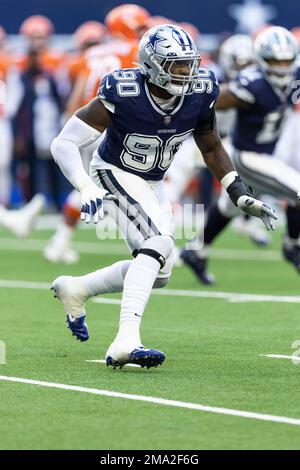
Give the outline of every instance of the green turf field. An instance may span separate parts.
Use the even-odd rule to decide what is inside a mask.
[[[300,280],[294,269],[279,259],[279,234],[275,239],[273,246],[266,250],[253,247],[249,241],[238,237],[229,231],[218,241],[216,257],[211,263],[211,269],[219,280],[214,288],[201,287],[187,268],[175,268],[168,295],[152,295],[143,319],[142,335],[145,346],[164,350],[167,359],[160,368],[147,370],[126,367],[122,370],[115,370],[86,360],[102,359],[117,330],[119,305],[87,303],[88,321],[91,338],[87,343],[78,343],[66,328],[61,304],[52,298],[46,284],[61,274],[83,274],[126,257],[126,250],[121,242],[99,242],[99,254],[95,253],[97,240],[93,231],[79,231],[75,239],[81,242],[80,249],[94,253],[82,253],[80,263],[74,267],[51,265],[43,260],[37,248],[50,232],[35,232],[29,241],[10,240],[6,232],[0,233],[0,339],[6,343],[6,365],[0,365],[0,375],[165,399],[236,410],[299,419],[290,424],[165,405],[74,391],[0,380],[0,449],[300,449],[300,365],[295,365],[288,359],[275,359],[261,356],[268,354],[292,355],[292,342],[300,339],[299,304],[281,296],[298,296]],[[5,287],[3,280],[34,281],[42,288]],[[226,296],[227,292],[277,296],[273,298]],[[178,290],[202,292],[203,297],[194,297],[188,292],[178,294]],[[219,298],[209,297],[207,292],[223,292]]]

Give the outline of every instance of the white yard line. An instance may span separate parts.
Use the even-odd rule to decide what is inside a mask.
[[[104,304],[121,305],[121,300],[119,299],[114,299],[106,298],[97,297],[92,299],[92,301],[95,303]]]
[[[232,302],[263,302],[286,303],[300,303],[300,296],[261,295],[244,293],[242,293],[211,291],[197,291],[187,290],[165,289],[158,290],[154,289],[151,295],[158,296],[185,297],[198,298],[209,298],[225,300]],[[8,280],[0,279],[0,288],[34,289],[45,290],[50,289],[51,285],[50,283],[20,280]],[[91,300],[96,303],[114,304],[119,305],[121,300],[106,298],[96,297]]]
[[[300,426],[300,419],[283,416],[279,416],[261,413],[245,411],[227,408],[211,406],[173,400],[162,398],[147,396],[130,394],[84,387],[64,384],[41,381],[34,380],[1,375],[0,378],[1,381],[27,384],[37,386],[65,390],[86,393],[96,395],[144,402],[154,404],[194,410],[211,413],[253,419],[263,421],[279,423]]]
[[[238,250],[213,248],[211,251],[211,257],[215,259],[231,259],[239,261],[281,261],[283,256],[277,251],[261,250]],[[104,254],[108,255],[112,254],[130,256],[125,243],[113,243],[106,240],[100,240],[97,242],[74,242],[73,245],[76,250],[80,253],[87,254]],[[41,252],[48,242],[47,240],[41,239],[31,239],[21,240],[13,238],[0,238],[0,250],[9,250],[24,251]]]
[[[73,245],[76,250],[80,253],[89,254],[109,254],[126,255],[130,256],[129,252],[125,244],[112,243],[105,241],[100,240],[97,242],[74,242]],[[14,238],[0,238],[0,250],[8,250],[25,251],[40,252],[44,249],[48,242],[48,240],[42,239],[28,239],[22,240]]]
[[[266,357],[276,359],[287,359],[291,360],[296,363],[300,362],[300,357],[298,356],[292,356],[276,354],[268,354],[266,355],[259,355],[262,357]]]
[[[97,363],[106,365],[106,361],[104,360],[99,360],[95,359],[97,360],[85,360],[85,362],[92,363]],[[124,368],[125,367],[130,367],[142,369],[140,368],[142,367],[136,364],[125,364]]]
[[[242,293],[223,292],[213,291],[198,291],[182,290],[164,289],[159,290],[153,290],[152,295],[169,296],[177,296],[201,298],[211,298],[228,300],[230,302],[255,302],[296,303],[300,303],[300,296],[291,296],[269,295],[261,295]]]
[[[20,289],[18,288],[25,289],[31,289],[46,290],[50,290],[51,286],[51,284],[50,283],[42,282],[31,281],[17,280],[8,280],[0,279],[0,288],[15,288]]]

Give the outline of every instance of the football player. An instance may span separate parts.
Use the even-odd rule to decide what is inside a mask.
[[[118,334],[106,352],[106,364],[121,367],[126,363],[135,363],[149,368],[161,364],[166,357],[160,350],[144,348],[140,335],[140,323],[152,289],[165,286],[170,278],[173,262],[173,240],[174,226],[171,208],[165,194],[162,180],[177,150],[192,133],[207,165],[228,192],[234,204],[246,212],[261,218],[269,229],[274,228],[273,219],[277,217],[273,211],[251,196],[239,177],[221,142],[216,128],[214,104],[218,95],[218,87],[213,74],[203,68],[199,70],[200,56],[190,36],[181,28],[174,25],[162,25],[150,29],[141,39],[139,49],[139,68],[114,71],[104,78],[97,96],[77,112],[67,123],[52,145],[52,154],[64,174],[80,193],[82,203],[81,216],[86,222],[102,220],[104,209],[114,218],[127,243],[134,260],[121,261],[92,273],[80,277],[61,276],[52,283],[55,294],[62,302],[67,315],[67,322],[73,334],[80,340],[87,340],[89,335],[85,319],[85,302],[89,297],[110,292],[123,292]],[[93,156],[89,177],[84,170],[80,154],[80,148],[99,138],[102,133],[102,141]]]
[[[235,79],[240,71],[251,65],[255,62],[254,41],[250,36],[242,34],[237,34],[230,37],[223,42],[219,51],[219,64],[221,68],[218,82],[225,83]],[[271,244],[271,239],[268,233],[260,225],[258,220],[250,217],[245,214],[242,214],[234,219],[232,226],[237,233],[243,236],[247,236],[257,245],[265,246]],[[217,113],[217,119],[220,135],[226,148],[230,141],[230,135],[233,128],[236,115],[236,110],[232,108]]]
[[[53,33],[54,29],[52,22],[47,17],[40,15],[34,15],[27,18],[22,24],[20,28],[20,33],[26,41],[27,50],[28,52],[23,55],[15,57],[14,60],[15,65],[22,71],[27,68],[30,57],[29,51],[34,51],[39,54],[39,62],[42,68],[49,73],[52,74],[56,73],[59,67],[62,63],[64,59],[64,54],[61,53],[54,50],[49,46],[51,37]]]
[[[287,210],[287,234],[284,240],[283,250],[285,258],[293,263],[300,271],[300,249],[298,243],[300,227],[300,214],[299,209],[295,207],[300,186],[300,174],[272,154],[279,137],[287,108],[293,104],[293,84],[300,76],[300,72],[297,66],[298,46],[292,34],[283,27],[269,27],[259,34],[255,41],[255,48],[257,64],[242,71],[236,79],[223,87],[217,102],[217,109],[224,110],[233,108],[237,110],[237,117],[234,128],[232,138],[233,147],[230,154],[237,169],[245,182],[259,194],[269,194],[281,199],[290,201]],[[204,244],[198,241],[192,242],[182,254],[183,259],[192,269],[202,284],[214,284],[214,277],[207,272],[208,248],[236,214],[235,208],[223,190],[220,199],[210,209],[204,230]]]
[[[88,21],[81,24],[75,31],[73,35],[74,45],[75,43],[75,51],[70,54],[69,56],[67,65],[69,78],[72,89],[76,82],[77,78],[85,67],[85,54],[88,49],[94,46],[101,44],[105,40],[106,34],[106,30],[105,26],[101,23],[97,21]]]

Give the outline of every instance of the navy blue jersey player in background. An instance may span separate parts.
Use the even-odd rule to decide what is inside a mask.
[[[63,302],[69,327],[74,335],[81,340],[87,340],[89,335],[85,319],[84,302],[91,296],[113,292],[123,292],[118,334],[106,352],[106,364],[121,367],[126,363],[134,363],[147,367],[158,366],[166,358],[160,350],[144,348],[140,336],[141,319],[152,288],[164,287],[170,278],[173,261],[173,236],[174,226],[171,208],[164,191],[163,177],[177,151],[187,137],[192,134],[203,155],[205,162],[227,191],[233,202],[243,210],[263,219],[268,229],[273,228],[273,219],[277,217],[272,210],[250,196],[235,170],[220,140],[215,124],[215,103],[218,93],[218,86],[212,72],[199,68],[200,57],[191,38],[182,28],[170,24],[151,28],[140,41],[139,69],[118,70],[106,76],[97,97],[75,114],[67,123],[52,145],[53,156],[65,175],[82,196],[82,220],[96,222],[103,217],[103,209],[114,217],[127,243],[133,259],[122,261],[81,277],[61,276],[54,281],[53,288],[57,297]],[[103,133],[101,144],[94,154],[89,177],[83,169],[79,149],[98,138]]]
[[[300,188],[300,174],[293,168],[274,156],[274,150],[281,131],[286,112],[294,105],[295,90],[294,85],[300,80],[300,70],[297,64],[298,54],[298,45],[293,35],[283,27],[269,27],[256,38],[254,46],[256,57],[256,64],[240,72],[236,79],[223,86],[216,105],[217,110],[236,109],[236,119],[232,134],[232,147],[229,152],[235,167],[245,183],[253,188],[255,194],[269,194],[279,199],[289,201],[286,211],[287,219],[287,232],[284,238],[283,247],[284,257],[294,265],[300,273],[300,246],[299,242],[300,226],[300,211],[297,206]],[[223,189],[220,198],[210,209],[204,230],[204,245],[201,237],[201,243],[193,242],[180,255],[192,269],[202,283],[209,284],[214,283],[214,278],[207,270],[207,266],[209,247],[237,213],[236,209]]]

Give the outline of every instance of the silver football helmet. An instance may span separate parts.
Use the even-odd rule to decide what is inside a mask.
[[[155,26],[145,33],[140,42],[139,47],[139,65],[142,72],[150,82],[164,89],[173,95],[179,96],[193,94],[198,76],[198,70],[201,58],[191,37],[185,30],[178,26],[169,24]],[[185,74],[173,73],[179,65],[184,64],[186,73]]]
[[[254,44],[257,62],[265,74],[271,84],[280,88],[284,88],[290,84],[293,78],[296,66],[296,62],[299,51],[298,45],[294,35],[285,28],[276,26],[268,28],[260,33],[257,37]],[[287,65],[277,65],[276,62],[281,62],[287,62]],[[275,61],[274,65],[269,63]]]
[[[237,34],[230,37],[223,42],[220,48],[219,55],[219,62],[226,77],[230,79],[234,79],[240,70],[251,64],[255,61],[254,46],[252,38],[249,36],[241,34]]]

